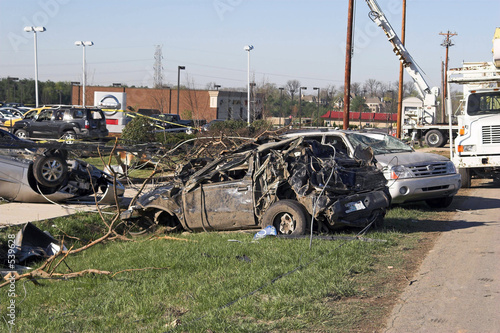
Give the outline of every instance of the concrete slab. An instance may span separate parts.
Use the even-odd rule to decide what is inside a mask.
[[[73,203],[69,204],[61,203],[32,203],[10,202],[8,203],[0,204],[0,229],[9,225],[24,224],[28,222],[35,222],[41,220],[71,215],[80,212],[87,212],[96,211],[96,207],[94,203]],[[137,188],[126,187],[125,193],[122,203],[122,207],[127,207],[128,204],[137,192]]]

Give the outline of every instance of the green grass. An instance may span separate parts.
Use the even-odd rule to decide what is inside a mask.
[[[302,332],[319,331],[324,332],[355,331],[370,321],[380,320],[380,309],[358,300],[377,297],[382,293],[381,286],[392,292],[386,282],[394,272],[385,268],[390,264],[396,268],[404,264],[406,252],[416,246],[425,235],[417,221],[429,223],[430,214],[420,208],[394,208],[386,217],[387,227],[377,232],[370,232],[367,237],[386,240],[386,242],[336,241],[314,240],[309,250],[309,239],[293,240],[268,237],[252,243],[253,232],[173,234],[188,241],[140,238],[135,242],[114,241],[101,244],[66,259],[67,266],[60,265],[57,272],[64,273],[92,268],[116,272],[124,269],[154,267],[165,269],[121,273],[113,278],[105,276],[89,276],[68,280],[40,280],[41,287],[27,281],[17,281],[16,286],[16,325],[13,332],[165,332],[171,330],[178,332]],[[70,240],[80,246],[103,233],[103,225],[96,216],[79,214],[74,218],[61,218],[36,224],[43,230],[48,230],[60,240],[64,234],[78,236],[81,240]],[[0,314],[6,314],[6,288],[0,290]],[[0,230],[0,241],[5,248],[7,234],[16,232],[18,227]],[[355,235],[356,230],[346,230],[339,235]],[[176,320],[180,323],[177,327],[168,325]]]

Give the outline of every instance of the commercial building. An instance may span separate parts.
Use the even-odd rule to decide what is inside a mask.
[[[182,119],[200,120],[208,122],[214,119],[227,119],[247,121],[247,92],[237,91],[180,89],[178,97],[176,88],[141,88],[94,86],[86,86],[86,104],[98,106],[101,100],[96,100],[96,96],[101,96],[105,93],[107,97],[115,95],[117,100],[122,100],[119,107],[124,110],[130,110],[148,113],[172,113],[177,114],[177,110]],[[262,113],[263,105],[260,94],[252,94],[251,120],[259,119]],[[72,105],[82,105],[82,97],[83,88],[79,85],[74,85],[72,89]],[[123,100],[117,96],[126,96]]]

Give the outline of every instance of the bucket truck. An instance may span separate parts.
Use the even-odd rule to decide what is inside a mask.
[[[464,103],[462,112],[458,117],[458,135],[450,147],[450,155],[462,178],[462,187],[471,187],[471,178],[488,178],[500,180],[500,28],[496,28],[493,43],[493,62],[464,62],[462,68],[451,69],[447,72],[448,92],[452,83],[463,84]],[[448,114],[451,114],[451,100],[448,96],[447,101]]]
[[[439,88],[435,87],[430,88],[417,65],[394,30],[375,0],[365,0],[370,9],[369,17],[372,21],[382,28],[393,47],[393,50],[403,64],[407,72],[413,80],[416,88],[422,101],[422,105],[416,108],[405,107],[402,111],[402,128],[405,136],[410,136],[413,140],[425,138],[426,144],[432,147],[444,146],[447,142],[449,137],[448,124],[438,124],[436,119],[437,101],[437,97],[439,94]],[[455,135],[456,131],[459,128],[454,125],[452,134]]]

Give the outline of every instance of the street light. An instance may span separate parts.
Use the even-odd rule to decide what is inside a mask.
[[[83,50],[83,65],[82,69],[83,73],[82,75],[83,83],[82,87],[83,95],[82,103],[82,107],[85,107],[86,97],[85,93],[86,81],[86,73],[85,69],[86,65],[86,47],[94,45],[95,44],[91,41],[76,41],[74,46],[82,46]]]
[[[46,27],[38,27],[26,26],[24,29],[25,32],[33,32],[34,34],[34,48],[35,68],[35,104],[38,109],[39,104],[38,103],[38,71],[37,50],[37,32],[42,32],[46,31]]]
[[[253,45],[246,45],[244,48],[244,50],[248,52],[247,74],[247,122],[249,126],[250,124],[250,51],[254,49]]]
[[[283,117],[282,102],[282,97],[284,88],[282,87],[279,88],[280,92],[280,116],[279,125],[281,128],[281,121]]]
[[[301,95],[301,90],[307,90],[307,87],[299,87],[299,127],[300,129],[302,124],[301,119],[301,99],[302,93]]]
[[[214,88],[218,91],[221,86],[222,85],[218,85],[216,84],[215,83]]]
[[[177,113],[179,116],[179,103],[180,85],[180,72],[181,70],[185,70],[185,66],[178,66],[178,76],[177,93]]]
[[[316,120],[317,122],[317,127],[319,127],[319,116],[320,100],[320,88],[318,87],[313,87],[313,90],[317,90],[318,92],[317,109],[317,116]]]

